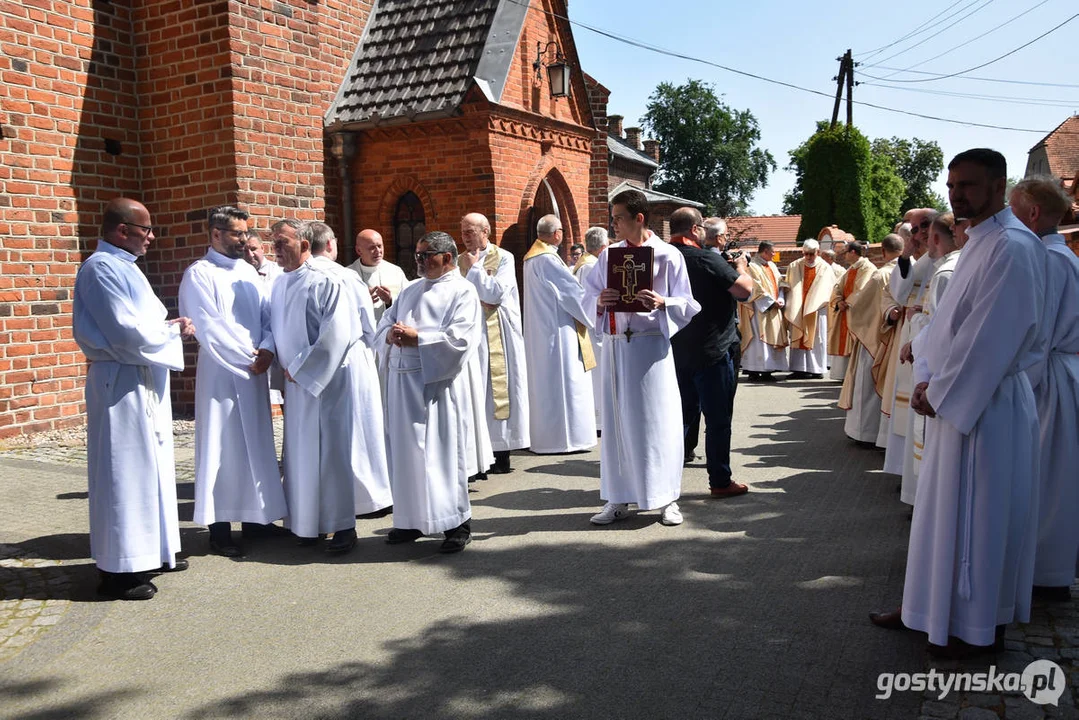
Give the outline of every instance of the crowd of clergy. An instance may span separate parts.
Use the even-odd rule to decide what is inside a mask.
[[[1003,625],[1029,619],[1032,592],[1066,599],[1079,552],[1079,482],[1079,261],[1055,229],[1071,205],[1054,180],[1025,179],[1006,198],[1004,157],[980,148],[956,155],[947,172],[952,213],[913,209],[880,244],[884,265],[875,266],[864,243],[802,244],[802,255],[781,274],[767,242],[748,261],[724,250],[725,224],[690,210],[678,242],[666,243],[650,231],[644,194],[630,189],[611,200],[615,244],[603,228],[591,228],[564,261],[560,218],[544,215],[522,263],[523,293],[517,287],[517,257],[492,242],[488,218],[472,212],[461,219],[459,237],[430,231],[417,242],[415,281],[383,257],[383,240],[373,229],[357,234],[355,264],[340,265],[333,231],[323,223],[284,218],[268,225],[276,262],[269,262],[247,211],[218,207],[209,213],[207,254],[186,269],[179,291],[179,317],[171,319],[136,263],[155,238],[149,210],[135,200],[118,198],[106,207],[98,248],[77,273],[73,335],[90,362],[86,384],[91,544],[104,595],[128,600],[154,597],[153,574],[185,569],[179,545],[168,373],[184,369],[184,339],[197,340],[194,521],[208,527],[212,552],[240,557],[248,540],[286,532],[331,554],[354,549],[357,517],[394,517],[385,541],[398,545],[441,534],[440,552],[461,552],[471,541],[470,481],[511,472],[512,451],[557,454],[591,450],[602,432],[598,526],[625,519],[632,509],[658,511],[665,526],[683,522],[678,504],[691,420],[684,417],[671,339],[714,303],[691,286],[685,246],[723,253],[740,328],[730,348],[752,380],[765,381],[784,370],[797,377],[841,379],[846,432],[853,440],[885,449],[884,470],[901,477],[901,500],[914,507],[902,609],[870,616],[880,626],[925,631],[933,652],[955,654],[1000,647]],[[636,293],[641,312],[614,312],[621,291],[608,287],[607,247],[645,247],[653,252],[651,287]],[[276,403],[285,417],[281,457],[275,449],[271,409]],[[730,479],[728,474],[713,497],[746,491]]]

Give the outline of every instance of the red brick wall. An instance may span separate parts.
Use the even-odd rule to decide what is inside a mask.
[[[321,117],[337,89],[371,8],[371,0],[145,0],[135,3],[53,0],[36,2],[0,1],[0,151],[5,159],[0,168],[0,437],[81,422],[84,360],[70,337],[71,290],[78,263],[92,250],[104,203],[122,194],[142,199],[162,231],[143,266],[166,306],[175,309],[178,283],[186,266],[205,251],[205,210],[218,203],[238,203],[250,209],[260,230],[280,216],[321,217],[326,209],[326,163]],[[177,412],[191,411],[192,370],[174,382]]]
[[[75,273],[85,251],[92,250],[104,199],[136,191],[139,185],[138,134],[131,12],[124,4],[77,2],[0,2],[0,154],[4,159],[0,167],[0,437],[81,422],[84,363],[70,332],[71,296]],[[119,143],[119,156],[106,151],[106,139]]]
[[[595,126],[595,133],[592,150],[591,169],[591,179],[589,191],[589,224],[606,228],[609,226],[608,192],[610,187],[608,152],[607,146],[608,130],[607,110],[610,91],[593,78],[585,76],[588,97]]]

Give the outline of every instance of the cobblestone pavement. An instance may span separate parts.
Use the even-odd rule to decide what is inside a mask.
[[[703,462],[687,467],[683,483],[684,527],[665,528],[648,512],[609,528],[591,528],[586,519],[598,508],[598,452],[553,457],[515,453],[515,473],[473,487],[474,542],[467,552],[449,559],[431,552],[432,540],[390,549],[381,541],[392,520],[359,520],[360,545],[348,557],[329,559],[280,537],[254,547],[242,563],[207,555],[205,529],[192,525],[193,423],[175,423],[182,543],[193,564],[190,571],[159,578],[160,595],[148,603],[97,602],[96,571],[87,554],[84,440],[80,430],[71,430],[0,444],[0,717],[169,717],[574,718],[957,718],[965,720],[1079,717],[1079,613],[1076,602],[1036,606],[1031,624],[1010,627],[1002,656],[964,664],[930,662],[921,634],[884,632],[869,625],[865,612],[894,605],[901,595],[908,522],[877,452],[853,446],[843,438],[834,384],[803,382],[740,387],[734,431],[736,478],[751,485],[751,494],[727,501],[708,500]],[[1017,692],[947,694],[897,691],[887,700],[874,699],[880,673],[1020,671],[1037,658],[1055,661],[1069,677],[1058,707],[1035,705]]]

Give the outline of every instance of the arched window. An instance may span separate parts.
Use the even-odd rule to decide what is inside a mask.
[[[417,276],[415,260],[415,253],[417,242],[425,233],[425,213],[421,202],[417,195],[410,191],[403,194],[398,201],[394,215],[395,253],[395,262],[401,267],[408,278],[413,280]]]

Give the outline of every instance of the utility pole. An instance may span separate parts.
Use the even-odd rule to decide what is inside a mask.
[[[848,49],[844,55],[837,59],[840,63],[839,75],[832,79],[837,82],[837,87],[831,125],[834,128],[838,121],[840,105],[845,87],[847,96],[846,100],[847,122],[848,127],[852,125],[853,117],[853,92],[854,82],[853,78],[854,66],[851,49]]]

